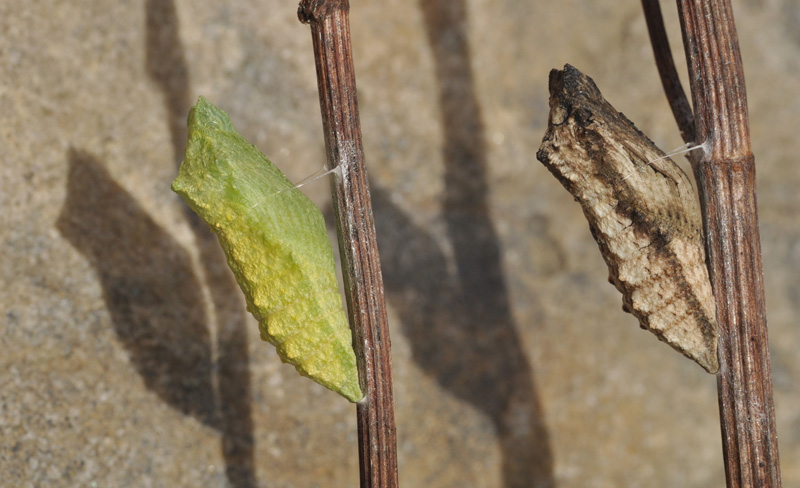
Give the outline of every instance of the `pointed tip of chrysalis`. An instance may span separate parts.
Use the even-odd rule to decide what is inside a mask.
[[[678,332],[676,334],[667,333],[666,341],[673,347],[697,363],[710,374],[715,374],[721,369],[718,355],[719,339],[718,324],[715,317],[713,299],[704,301],[706,308],[704,313],[698,312],[684,321],[680,327],[674,327],[671,332]],[[710,283],[705,283],[708,289],[700,296],[711,295]],[[706,270],[702,265],[698,265],[701,272]]]
[[[190,195],[197,192],[202,179],[198,179],[194,173],[203,174],[207,172],[209,167],[208,161],[198,149],[203,145],[202,141],[209,139],[215,139],[215,135],[221,132],[231,132],[236,133],[235,129],[226,113],[203,96],[199,96],[196,105],[190,109],[187,121],[188,135],[185,155],[179,169],[179,174],[171,185],[171,189],[190,201],[194,199]],[[197,212],[197,208],[193,201],[190,205]]]
[[[364,394],[360,388],[357,381],[356,382],[344,385],[341,391],[336,391],[341,395],[351,402],[356,403],[360,402],[364,398]]]
[[[188,118],[188,126],[190,133],[195,130],[212,130],[235,131],[229,117],[225,112],[201,95],[198,98],[196,105],[190,110]]]
[[[291,353],[286,350],[286,343],[277,346],[278,353],[282,361],[293,365],[301,375],[308,377],[326,388],[337,393],[353,403],[358,403],[364,396],[358,378],[358,367],[350,336],[350,332],[346,321],[343,321],[336,326],[344,333],[340,335],[341,341],[335,340],[313,344],[315,353],[312,357],[301,359],[297,357],[291,357]],[[295,343],[292,347],[303,346]],[[294,336],[296,339],[300,334]]]
[[[293,364],[300,374],[307,377],[315,382],[336,393],[353,403],[357,403],[363,399],[364,395],[360,387],[355,359],[352,349],[345,352],[344,357],[338,356],[327,362],[327,367],[320,369],[316,367],[326,362],[324,357],[313,359],[318,364],[299,364],[294,360],[287,360],[279,350],[282,361]]]
[[[719,372],[720,366],[717,351],[718,344],[715,340],[713,346],[709,346],[706,350],[692,358],[694,360],[710,374],[715,374]]]

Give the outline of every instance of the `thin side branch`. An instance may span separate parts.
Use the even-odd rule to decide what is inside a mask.
[[[692,111],[676,70],[662,16],[659,0],[642,0],[642,6],[656,63],[661,79],[663,87],[675,119],[685,143],[695,142],[695,136],[694,119]]]
[[[696,142],[710,142],[710,150],[692,159],[703,211],[710,275],[717,305],[717,314],[720,330],[719,352],[721,369],[717,379],[727,487],[780,487],[781,483],[768,344],[761,254],[755,190],[755,164],[750,144],[746,96],[743,71],[730,0],[678,0],[685,50],[688,63],[695,117]]]
[[[396,443],[389,334],[382,277],[361,136],[349,26],[349,5],[347,0],[302,0],[298,10],[298,18],[311,26],[328,163],[331,168],[338,168],[341,172],[332,182],[333,203],[337,218],[338,236],[349,315],[351,320],[362,388],[367,396],[357,405],[361,487],[392,488],[398,487]]]

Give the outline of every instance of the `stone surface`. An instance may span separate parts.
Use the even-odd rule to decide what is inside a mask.
[[[294,3],[267,1],[22,2],[0,2],[0,135],[4,144],[0,194],[3,283],[0,342],[0,468],[4,486],[201,486],[338,487],[358,484],[355,409],[347,401],[300,376],[263,342],[212,236],[169,189],[184,144],[187,108],[201,93],[228,112],[237,128],[297,182],[323,166],[324,152],[309,31],[296,20]],[[534,158],[547,122],[547,73],[569,62],[595,79],[607,99],[666,151],[681,144],[656,73],[641,12],[636,2],[521,2],[513,0],[396,0],[352,3],[352,24],[361,114],[391,316],[401,484],[407,487],[629,486],[700,487],[724,485],[714,378],[637,327],[635,319],[624,313],[579,208]],[[758,169],[761,230],[784,487],[800,486],[800,351],[796,317],[800,311],[800,175],[796,167],[800,105],[800,4],[795,0],[749,0],[734,2],[748,87],[753,143]],[[329,209],[326,182],[305,186],[313,201]],[[681,59],[673,4],[663,4],[677,58]]]

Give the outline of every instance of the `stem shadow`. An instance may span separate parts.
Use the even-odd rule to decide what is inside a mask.
[[[419,4],[435,59],[444,134],[445,190],[443,210],[449,238],[453,246],[456,276],[448,276],[446,257],[434,240],[391,203],[385,190],[375,187],[373,193],[386,288],[402,319],[405,333],[411,342],[413,358],[446,389],[485,413],[494,423],[501,445],[503,482],[507,488],[554,486],[552,453],[530,365],[522,348],[511,313],[501,262],[500,249],[487,201],[488,189],[486,171],[487,160],[482,120],[472,77],[466,27],[466,8],[464,0],[420,0]]]

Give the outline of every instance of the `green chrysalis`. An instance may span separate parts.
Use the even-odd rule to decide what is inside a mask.
[[[246,299],[248,311],[258,320],[262,339],[275,345],[282,361],[294,365],[299,373],[355,402],[362,398],[351,334],[346,315],[341,307],[333,252],[328,239],[322,214],[316,206],[286,178],[284,174],[257,149],[237,133],[226,113],[201,96],[188,117],[189,133],[185,156],[172,187],[215,232]]]

